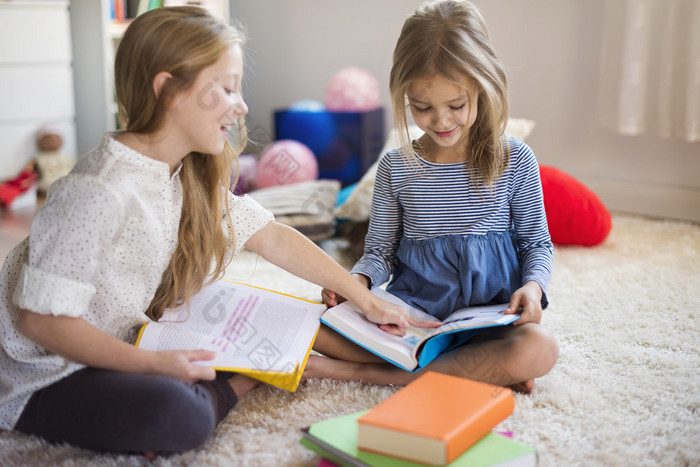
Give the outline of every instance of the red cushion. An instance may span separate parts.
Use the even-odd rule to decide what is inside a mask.
[[[597,245],[604,241],[612,227],[610,213],[595,193],[588,188],[574,177],[556,168],[549,166],[540,165],[540,170],[546,215],[550,234],[553,243],[560,245],[573,245],[592,246]]]

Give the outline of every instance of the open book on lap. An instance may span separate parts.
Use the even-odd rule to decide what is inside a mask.
[[[437,328],[420,328],[409,326],[405,335],[401,337],[392,335],[382,330],[374,323],[370,322],[356,306],[347,301],[327,310],[320,319],[323,323],[363,347],[397,366],[409,371],[414,372],[428,364],[440,354],[448,351],[480,333],[486,328],[508,325],[520,318],[518,314],[503,314],[509,303],[470,307],[456,310],[443,321],[443,325]],[[382,298],[404,307],[410,315],[427,320],[438,320],[423,311],[410,306],[400,299],[382,289],[376,288],[371,291]]]
[[[203,349],[215,351],[218,355],[212,360],[197,362],[220,370],[241,373],[270,384],[292,391],[296,390],[319,328],[319,318],[326,308],[323,304],[248,285],[222,279],[206,286],[190,300],[189,310],[185,305],[166,310],[159,322],[148,322],[142,326],[136,345],[147,350],[182,350]]]

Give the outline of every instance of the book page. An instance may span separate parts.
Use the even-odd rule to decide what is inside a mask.
[[[218,352],[215,360],[199,362],[208,366],[223,368],[247,368],[266,371],[291,372],[303,362],[319,326],[319,317],[325,309],[324,305],[241,284],[221,280],[207,286],[191,299],[189,311],[185,305],[167,311],[158,323],[149,323],[145,328],[137,345],[151,350],[206,349]]]
[[[414,356],[414,349],[427,337],[433,333],[431,328],[421,328],[409,326],[405,335],[400,337],[385,332],[375,323],[368,320],[358,307],[347,301],[335,307],[329,309],[322,317],[322,321],[374,353],[395,363],[407,369],[411,370],[416,366],[417,362]],[[418,309],[410,307],[400,299],[381,289],[376,288],[371,291],[381,298],[405,308],[410,315],[421,319],[438,321],[434,317]]]
[[[508,303],[475,306],[459,309],[451,313],[442,323],[441,327],[428,329],[409,327],[410,329],[420,331],[422,341],[436,335],[461,329],[468,329],[486,327],[490,325],[500,325],[509,323],[518,319],[520,315],[505,315],[504,311],[508,307]],[[380,289],[374,289],[373,293],[385,300],[392,302],[401,306],[412,316],[423,319],[439,321],[438,319],[419,309],[409,305],[399,298],[384,290]]]
[[[435,329],[433,334],[437,334],[451,331],[459,329],[467,329],[485,327],[492,325],[500,325],[507,324],[516,320],[521,316],[517,314],[503,314],[509,303],[491,305],[475,306],[457,310],[448,316],[443,322],[443,326]]]

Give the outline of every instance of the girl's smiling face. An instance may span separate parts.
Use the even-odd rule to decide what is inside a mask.
[[[248,109],[241,95],[241,85],[243,62],[240,46],[234,45],[213,64],[200,72],[191,88],[175,96],[170,110],[172,129],[171,135],[179,139],[187,154],[194,151],[208,154],[220,154],[229,136],[229,130],[238,124],[239,118],[247,113]]]
[[[460,140],[465,141],[469,130],[474,123],[477,113],[477,94],[475,84],[468,79],[465,86],[461,86],[439,75],[429,78],[413,81],[408,88],[407,93],[410,108],[413,119],[417,126],[440,148],[450,148]]]

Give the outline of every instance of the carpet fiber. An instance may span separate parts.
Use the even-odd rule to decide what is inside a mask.
[[[612,233],[602,245],[592,248],[557,246],[553,278],[549,290],[550,305],[541,323],[555,333],[560,343],[560,358],[551,373],[537,380],[533,395],[516,395],[516,412],[497,428],[514,432],[514,438],[537,448],[541,466],[583,465],[629,465],[700,466],[700,367],[699,334],[700,278],[700,225],[614,215]],[[315,466],[320,459],[298,444],[300,428],[321,420],[369,408],[394,392],[397,388],[314,380],[303,383],[294,394],[268,387],[259,387],[247,395],[220,425],[211,440],[200,450],[149,462],[141,456],[104,455],[65,446],[54,446],[36,439],[9,432],[0,432],[0,465],[103,466],[139,465],[168,466],[193,465],[200,466],[238,465]],[[242,253],[228,277],[310,298],[319,297],[320,288],[282,272],[251,253]]]

